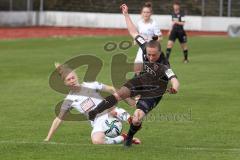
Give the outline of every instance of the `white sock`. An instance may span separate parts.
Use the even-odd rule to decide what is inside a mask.
[[[123,142],[124,140],[123,136],[118,136],[114,138],[112,138],[105,136],[105,142],[104,140],[105,144],[119,144]]]
[[[116,107],[114,110],[117,114],[116,113],[116,118],[117,118],[122,121],[126,121],[127,123],[129,116],[130,118],[130,114],[125,110],[121,108]]]

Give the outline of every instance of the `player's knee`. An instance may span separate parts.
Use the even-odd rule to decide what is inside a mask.
[[[122,99],[120,94],[119,93],[115,93],[113,94],[115,98],[119,101]]]
[[[120,100],[125,99],[129,97],[130,97],[130,90],[126,87],[122,86],[124,87],[119,88],[121,89],[117,91],[118,92],[113,95],[116,97],[116,99]]]
[[[104,144],[103,141],[102,141],[98,139],[92,138],[92,144]]]
[[[173,43],[172,42],[168,42],[167,47],[168,48],[172,48],[173,47]]]
[[[139,117],[135,116],[134,116],[132,120],[133,125],[138,126],[142,123],[142,121]]]
[[[117,116],[117,111],[116,113],[115,108],[113,109],[109,112],[110,115],[114,117]]]

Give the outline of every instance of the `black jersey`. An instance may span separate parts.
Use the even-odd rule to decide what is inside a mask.
[[[177,14],[173,13],[172,14],[172,21],[181,22],[185,22],[185,17],[184,13],[181,12]],[[183,25],[181,25],[175,24],[172,29],[173,30],[184,30]]]
[[[148,59],[147,58],[146,47],[146,43],[147,43],[142,36],[138,35],[139,36],[136,36],[135,40],[138,44],[142,50],[143,52],[144,72],[146,72],[151,75],[152,78],[156,80],[159,79],[165,80],[167,81],[174,77],[176,77],[176,75],[175,75],[170,67],[168,60],[165,58],[164,54],[161,54],[158,60],[154,63],[150,63]]]

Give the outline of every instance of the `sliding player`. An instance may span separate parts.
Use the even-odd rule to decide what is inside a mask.
[[[91,83],[84,82],[81,84],[79,84],[77,75],[73,70],[66,66],[58,64],[55,65],[61,77],[64,81],[65,85],[70,88],[70,92],[65,99],[61,107],[59,115],[55,118],[49,131],[47,136],[44,141],[49,141],[57,129],[64,119],[67,113],[73,108],[74,108],[81,113],[87,116],[89,111],[95,108],[102,101],[102,97],[100,96],[99,91],[105,91],[110,93],[114,93],[115,91],[114,87],[109,86],[96,82],[89,82]],[[95,144],[115,144],[122,143],[126,138],[126,133],[113,138],[105,136],[105,130],[103,124],[108,118],[115,117],[122,121],[130,121],[130,117],[129,113],[124,110],[125,109],[114,107],[111,112],[100,115],[90,122],[93,128],[91,135],[92,143]],[[138,144],[141,142],[138,138],[133,139],[133,143]],[[131,101],[130,99],[127,100]]]

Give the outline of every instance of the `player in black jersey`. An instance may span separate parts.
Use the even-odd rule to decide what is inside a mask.
[[[161,52],[161,47],[158,41],[152,40],[150,42],[146,42],[138,33],[128,14],[128,7],[124,4],[121,6],[123,15],[125,16],[125,20],[130,34],[136,41],[140,47],[143,51],[144,57],[144,73],[127,81],[117,92],[112,95],[107,97],[93,110],[89,112],[89,119],[93,119],[96,115],[111,107],[119,101],[125,99],[129,97],[133,97],[140,94],[142,100],[141,104],[137,104],[137,108],[134,114],[130,127],[125,145],[126,146],[131,146],[131,142],[134,135],[141,127],[142,121],[145,115],[158,104],[161,99],[163,94],[167,91],[168,80],[171,82],[172,86],[168,91],[173,94],[178,93],[179,83],[175,75],[172,70],[171,70],[167,60]]]
[[[189,62],[188,57],[187,39],[187,37],[186,33],[184,29],[185,19],[185,15],[180,10],[180,4],[176,2],[173,5],[173,9],[174,11],[172,15],[172,25],[171,30],[170,28],[168,35],[169,33],[169,40],[168,40],[166,53],[167,59],[169,59],[171,52],[171,50],[173,46],[176,39],[178,39],[180,43],[181,47],[183,51],[184,57],[183,61],[184,63],[188,63]]]

